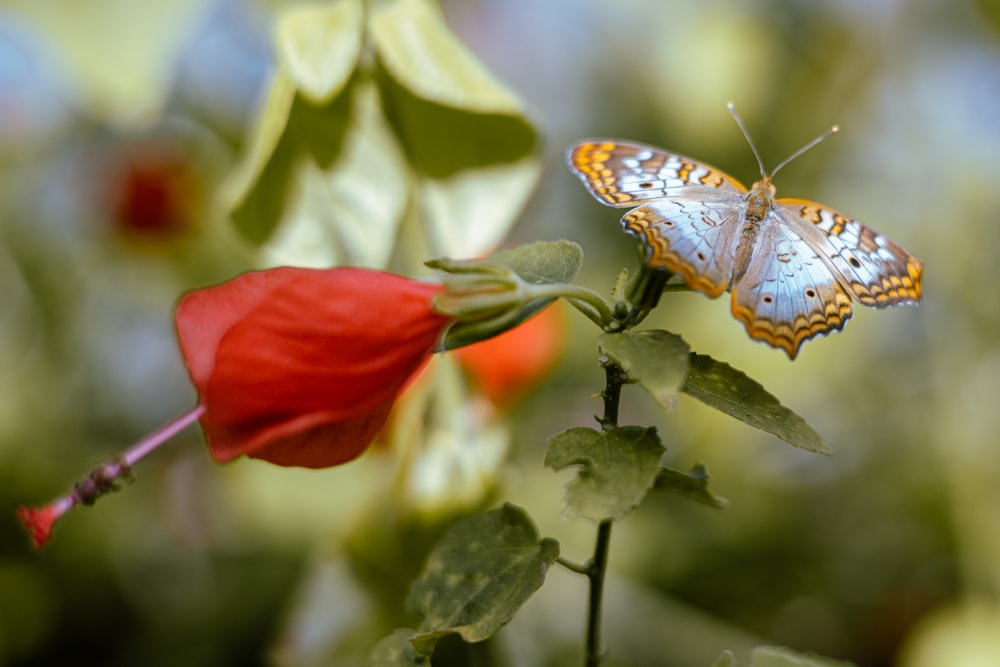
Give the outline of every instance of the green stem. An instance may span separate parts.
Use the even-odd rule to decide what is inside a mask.
[[[605,431],[617,428],[621,389],[628,379],[627,373],[619,366],[609,360],[604,363],[606,378],[606,386],[601,395],[604,402],[604,413],[599,422]]]
[[[600,642],[601,619],[603,596],[603,587],[606,570],[612,523],[611,519],[605,519],[599,523],[594,555],[588,565],[587,572],[590,582],[590,596],[588,612],[585,663],[586,667],[597,667],[601,661],[602,653]]]
[[[606,330],[615,319],[611,307],[605,299],[595,292],[577,285],[560,283],[551,285],[541,284],[527,286],[527,292],[531,298],[557,298],[561,297],[601,327]]]
[[[630,327],[635,326],[645,318],[657,305],[671,274],[665,270],[657,269],[652,269],[642,263],[626,288],[626,299],[631,306],[628,321]]]
[[[588,575],[589,571],[587,565],[582,565],[568,560],[560,556],[556,558],[556,562],[558,563],[567,569],[578,574]]]
[[[604,581],[606,572],[612,522],[609,518],[599,522],[594,554],[586,566],[586,573],[590,583],[585,658],[585,667],[597,667],[600,663],[602,656],[600,637]],[[604,413],[599,421],[604,431],[617,428],[621,389],[628,379],[627,375],[621,367],[609,361],[604,363],[606,378],[606,386],[602,394],[604,402]]]

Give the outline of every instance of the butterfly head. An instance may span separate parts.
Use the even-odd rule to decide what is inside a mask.
[[[749,221],[758,221],[763,219],[774,204],[774,198],[776,190],[769,177],[765,175],[761,180],[753,184],[751,189],[746,196],[746,205],[744,217]]]

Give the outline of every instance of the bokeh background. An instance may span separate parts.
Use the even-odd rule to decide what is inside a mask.
[[[839,209],[895,239],[925,262],[924,304],[877,313],[860,307],[844,333],[810,342],[795,362],[748,339],[724,303],[692,294],[668,295],[648,324],[678,332],[697,350],[742,368],[808,421],[837,453],[832,459],[799,451],[684,398],[667,414],[637,391],[627,395],[622,422],[657,425],[668,447],[667,463],[679,469],[704,461],[729,509],[720,511],[656,496],[614,529],[606,618],[609,664],[707,666],[724,649],[776,643],[873,667],[1000,665],[1000,314],[995,267],[1000,263],[1000,188],[1000,6],[993,0],[828,1],[448,0],[442,3],[452,30],[525,102],[541,137],[542,177],[508,242],[564,238],[580,242],[587,257],[580,283],[607,293],[618,270],[635,263],[635,244],[618,229],[618,213],[594,202],[564,166],[565,148],[583,137],[612,136],[663,146],[713,164],[749,184],[759,175],[751,151],[724,107],[734,100],[769,167],[836,122],[843,130],[787,167],[776,181],[780,195],[812,199]],[[139,3],[6,0],[0,11],[0,505],[42,501],[63,491],[98,461],[184,410],[194,401],[173,337],[170,311],[180,293],[266,263],[234,230],[216,194],[238,161],[274,61],[271,45],[276,16],[293,3],[179,0]],[[250,460],[217,467],[193,430],[139,468],[137,484],[65,519],[50,549],[34,554],[10,513],[0,516],[0,665],[350,665],[351,619],[376,612],[367,597],[386,571],[338,555],[383,549],[387,559],[419,568],[421,531],[388,535],[385,452],[327,471],[284,470]],[[561,477],[541,468],[545,437],[567,426],[591,424],[602,379],[588,321],[567,312],[567,347],[548,378],[508,412],[511,448],[491,493],[525,506],[570,559],[586,560],[594,527],[560,518]],[[576,665],[583,627],[583,584],[574,575],[558,569],[495,643],[498,664]]]

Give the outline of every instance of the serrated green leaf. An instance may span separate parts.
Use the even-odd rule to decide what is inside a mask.
[[[323,105],[338,94],[346,84],[357,63],[361,50],[364,27],[362,0],[341,0],[333,4],[300,8],[283,16],[278,24],[276,44],[278,58],[301,94],[314,104]]]
[[[754,427],[772,434],[797,448],[828,455],[832,454],[820,437],[801,417],[784,406],[757,382],[725,363],[717,361],[708,356],[691,353],[688,379],[682,390],[702,402]]]
[[[411,640],[418,653],[430,656],[436,643],[444,634],[457,633],[467,642],[485,640],[503,626],[542,583],[548,568],[559,554],[558,542],[549,538],[540,539],[533,523],[524,511],[507,503],[502,508],[474,516],[455,524],[431,553],[420,576],[413,582],[407,601],[408,608],[422,619],[418,634]]]
[[[567,514],[599,521],[622,518],[638,505],[652,487],[660,469],[659,462],[665,449],[660,441],[655,429],[630,426],[601,432],[583,427],[572,428],[550,438],[545,460],[545,466],[558,470],[573,466],[580,466],[576,477],[567,483],[565,501]]]
[[[661,330],[636,331],[630,330],[622,333],[605,333],[599,339],[600,354],[606,355],[623,368],[631,379],[638,382],[640,386],[648,392],[661,407],[672,409],[676,401],[676,395],[687,379],[690,348],[680,336]]]
[[[559,240],[550,242],[537,242],[499,250],[490,255],[486,262],[509,268],[527,282],[535,284],[554,283],[568,283],[576,278],[583,261],[583,252],[581,246],[571,241]]]
[[[690,472],[686,473],[666,467],[662,467],[656,478],[654,488],[659,491],[674,493],[720,510],[728,504],[726,500],[715,495],[709,487],[708,483],[710,478],[704,465],[698,462],[692,468]]]
[[[754,648],[751,653],[751,667],[855,667],[853,663],[826,658],[811,654],[799,653],[783,647],[772,647],[765,646]]]
[[[737,667],[737,662],[734,655],[730,650],[725,650],[713,664],[712,667]]]
[[[440,8],[429,0],[387,0],[376,4],[369,21],[369,30],[380,60],[394,79],[417,96],[431,102],[486,114],[519,115],[524,111],[520,101],[499,82],[461,42],[447,26]]]
[[[395,630],[392,634],[379,641],[369,654],[367,663],[368,667],[430,667],[431,663],[430,657],[419,654],[411,642],[411,638],[418,633],[408,628]]]

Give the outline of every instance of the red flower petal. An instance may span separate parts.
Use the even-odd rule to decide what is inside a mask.
[[[323,467],[342,463],[360,454],[382,426],[394,399],[431,354],[449,319],[431,310],[432,299],[441,286],[380,272],[356,268],[316,269],[283,268],[243,275],[223,285],[191,293],[178,306],[176,322],[185,358],[206,409],[201,421],[214,457],[222,462],[243,454],[285,465]]]
[[[275,288],[294,278],[298,273],[297,269],[277,268],[272,270],[248,273],[221,285],[188,293],[183,297],[176,310],[175,319],[186,364],[199,391],[207,383],[215,364],[215,356],[223,335],[234,325],[271,295]]]

